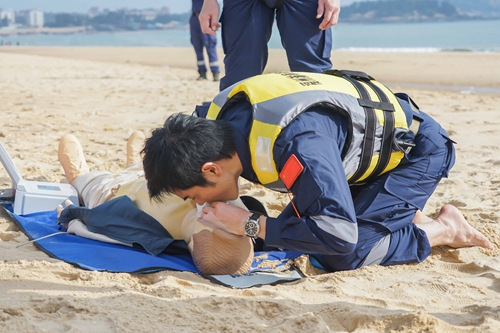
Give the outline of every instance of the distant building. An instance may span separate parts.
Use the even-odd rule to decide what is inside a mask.
[[[31,27],[43,27],[44,25],[44,12],[40,10],[36,9],[32,10],[27,10],[26,21],[27,25]]]
[[[10,26],[14,25],[16,21],[15,18],[15,12],[11,9],[0,9],[0,21],[1,21],[5,20],[7,25]]]

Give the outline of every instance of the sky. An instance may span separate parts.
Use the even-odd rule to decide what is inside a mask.
[[[113,9],[126,7],[130,9],[159,8],[165,6],[170,8],[171,13],[184,13],[190,11],[191,5],[191,1],[187,0],[0,0],[0,8],[7,9],[11,8],[16,11],[24,9],[34,8],[49,12],[86,12],[92,7],[106,8]]]
[[[16,11],[25,9],[34,8],[49,12],[87,12],[91,7],[96,6],[100,8],[106,8],[113,9],[126,7],[130,9],[159,8],[165,6],[170,8],[171,13],[184,13],[190,11],[191,5],[191,0],[0,0],[0,8],[7,9],[11,8]],[[348,5],[359,0],[341,0],[341,5]]]

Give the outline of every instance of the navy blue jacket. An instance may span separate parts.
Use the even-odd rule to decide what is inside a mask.
[[[305,168],[291,188],[294,198],[294,202],[301,216],[298,217],[290,203],[277,218],[267,217],[265,245],[284,249],[331,256],[346,255],[359,250],[363,245],[358,243],[358,232],[357,227],[359,216],[367,210],[377,218],[365,222],[364,229],[372,228],[367,224],[372,223],[374,236],[378,233],[386,235],[409,226],[413,228],[412,219],[416,210],[422,208],[432,191],[417,195],[406,191],[404,187],[390,189],[401,203],[408,211],[400,221],[392,219],[391,212],[394,208],[391,203],[386,207],[363,207],[363,203],[354,202],[352,190],[348,185],[341,157],[341,153],[345,144],[349,126],[346,118],[337,113],[319,107],[315,107],[297,117],[289,126],[283,129],[276,141],[274,148],[274,159],[279,173],[292,153],[296,155]],[[417,146],[405,158],[402,163],[410,163],[430,154],[446,145],[450,140],[440,125],[423,112],[414,113],[407,101],[407,95],[401,94],[398,98],[406,113],[409,124],[414,116],[422,121],[418,135],[416,139],[411,132],[406,135],[417,142]],[[250,163],[248,138],[252,120],[252,113],[250,103],[244,99],[230,106],[221,117],[233,124],[236,148],[243,167],[242,177],[254,183],[259,183]],[[428,254],[428,244],[418,245],[426,242],[421,236],[414,246],[425,248],[427,252],[418,258],[404,258],[408,262],[420,260]],[[454,161],[454,155],[450,152],[450,159],[433,185],[437,184],[439,176],[446,176]],[[206,115],[206,108],[200,108],[196,111],[202,117]]]
[[[189,253],[187,245],[184,240],[177,240],[173,239],[169,232],[155,219],[138,208],[128,196],[121,196],[96,207],[91,209],[72,205],[63,210],[58,220],[61,223],[67,223],[74,219],[79,219],[83,221],[89,230],[96,233],[105,235],[111,238],[122,242],[139,246],[143,248],[149,253],[153,255],[157,255],[163,252],[169,254]]]

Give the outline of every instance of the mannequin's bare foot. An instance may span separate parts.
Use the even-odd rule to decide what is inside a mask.
[[[129,166],[134,163],[142,161],[140,154],[141,150],[143,149],[146,137],[142,131],[134,131],[130,136],[127,142],[127,156],[126,165]]]
[[[83,149],[79,141],[75,136],[70,134],[66,134],[59,142],[58,154],[59,160],[64,171],[66,177],[69,184],[72,184],[75,178],[82,174],[89,172],[89,168],[86,162],[85,157],[83,153]]]
[[[484,235],[470,225],[465,219],[462,213],[454,205],[446,204],[441,210],[438,216],[434,221],[427,223],[421,223],[417,226],[427,233],[431,246],[447,245],[454,248],[470,247],[475,246],[480,246],[487,249],[493,250],[495,247]]]

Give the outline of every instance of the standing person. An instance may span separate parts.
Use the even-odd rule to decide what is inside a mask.
[[[204,48],[206,49],[209,59],[209,66],[213,76],[213,81],[219,81],[219,67],[217,51],[217,40],[216,36],[203,33],[200,26],[199,16],[203,5],[203,0],[192,0],[192,15],[190,19],[190,26],[191,44],[193,45],[196,55],[199,76],[197,80],[207,80],[207,69],[204,56]]]
[[[224,0],[222,14],[220,20],[222,27],[222,43],[224,51],[225,76],[221,79],[220,91],[239,81],[262,73],[267,63],[268,57],[268,48],[267,44],[270,38],[275,15],[282,43],[287,55],[290,71],[322,72],[331,69],[332,33],[330,28],[337,23],[340,10],[340,0]],[[205,0],[199,18],[203,33],[215,36],[216,32],[220,27],[218,21],[220,9],[217,0]]]
[[[212,207],[204,207],[202,212],[213,214],[224,224],[224,230],[235,234],[261,238],[269,246],[311,254],[329,271],[348,270],[375,264],[389,266],[423,261],[431,252],[431,247],[443,245],[454,247],[481,246],[489,250],[495,248],[485,236],[468,224],[461,212],[453,205],[445,205],[435,219],[423,215],[422,209],[442,178],[447,176],[455,161],[453,142],[437,122],[418,108],[407,94],[395,94],[365,73],[349,71],[333,71],[328,74],[287,72],[259,75],[240,82],[217,95],[207,111],[201,106],[197,112],[208,119],[178,114],[167,119],[163,127],[155,130],[145,144],[143,164],[150,197],[157,198],[167,193],[173,193],[186,200],[191,199],[198,203],[209,202]],[[247,212],[222,203],[238,196],[238,176],[272,189],[293,194],[290,204],[275,218]]]

